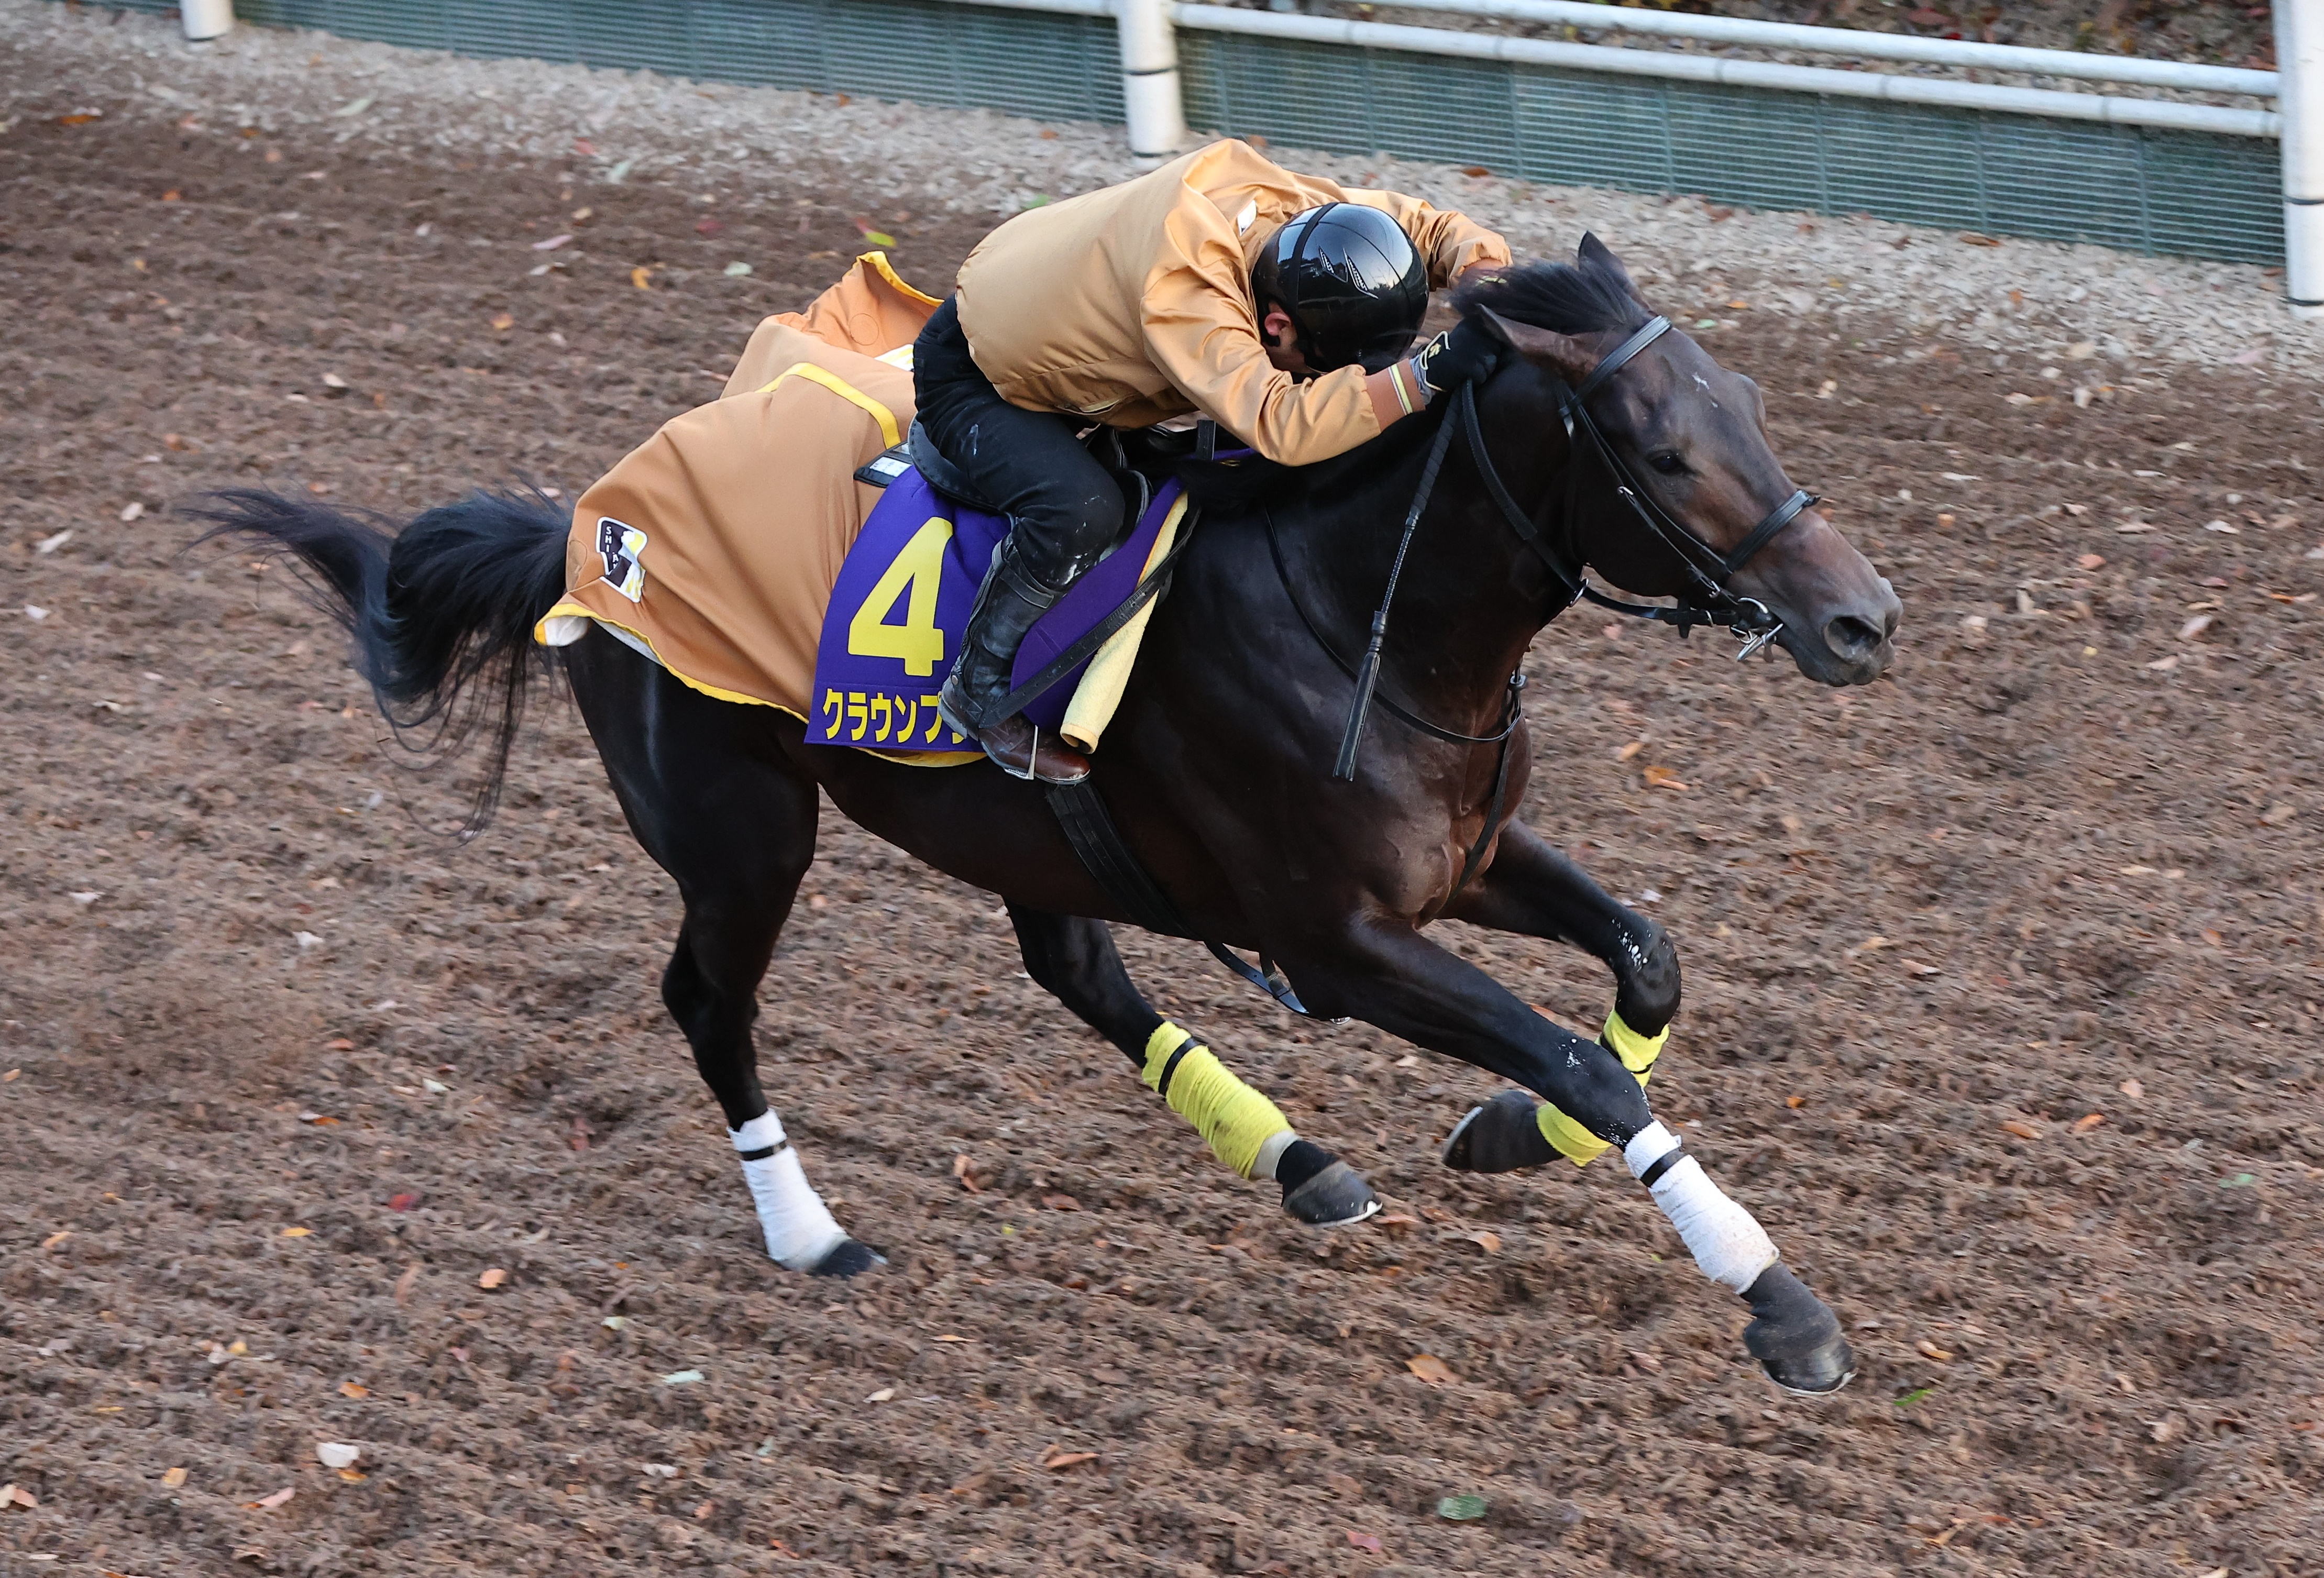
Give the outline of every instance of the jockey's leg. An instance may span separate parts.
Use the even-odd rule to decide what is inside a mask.
[[[1616,976],[1617,997],[1599,1039],[1644,1086],[1664,1047],[1680,1001],[1680,971],[1675,949],[1661,926],[1618,903],[1572,862],[1523,823],[1513,821],[1503,830],[1493,861],[1446,911],[1449,916],[1492,929],[1568,943],[1600,958]],[[1545,1164],[1559,1155],[1584,1166],[1609,1147],[1554,1105],[1508,1091],[1467,1114],[1444,1145],[1443,1161],[1457,1171],[1501,1172]]]
[[[1075,420],[1014,406],[999,394],[971,357],[953,302],[947,301],[929,320],[914,347],[918,423],[983,502],[1006,514],[1010,526],[978,592],[957,660],[939,693],[938,707],[950,725],[975,737],[997,763],[1014,775],[1055,783],[1073,783],[1088,775],[1088,759],[1001,708],[1011,689],[1011,665],[1028,632],[1069,586],[1098,561],[1120,528],[1123,508],[1122,490],[1110,473],[1074,438]]]
[[[1273,1102],[1233,1075],[1197,1038],[1157,1014],[1131,983],[1104,922],[1024,908],[1009,903],[1028,975],[1129,1056],[1146,1084],[1201,1133],[1215,1155],[1246,1178],[1272,1179],[1281,1186],[1285,1210],[1310,1225],[1336,1225],[1363,1220],[1378,1212],[1377,1201],[1360,1176],[1331,1152],[1298,1136]]]

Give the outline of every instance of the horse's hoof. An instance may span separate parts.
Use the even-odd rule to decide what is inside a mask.
[[[1486,1103],[1471,1110],[1448,1138],[1441,1153],[1442,1163],[1451,1169],[1480,1173],[1502,1173],[1541,1166],[1554,1158],[1556,1153],[1541,1133],[1536,1117],[1536,1099],[1525,1091],[1505,1091]]]
[[[1743,1333],[1747,1347],[1773,1381],[1785,1391],[1801,1396],[1824,1396],[1839,1391],[1854,1377],[1854,1357],[1836,1315],[1779,1261],[1769,1266],[1743,1295],[1755,1316]]]
[[[1305,1224],[1314,1226],[1340,1226],[1359,1223],[1378,1213],[1381,1207],[1365,1180],[1342,1160],[1335,1159],[1304,1182],[1286,1191],[1283,1203],[1286,1210]]]
[[[885,1257],[869,1246],[851,1238],[844,1240],[809,1269],[809,1274],[816,1277],[848,1278],[887,1263]]]

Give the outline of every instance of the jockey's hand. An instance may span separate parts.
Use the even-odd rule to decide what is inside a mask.
[[[1426,343],[1411,359],[1412,373],[1432,396],[1449,393],[1466,383],[1480,382],[1490,374],[1497,362],[1501,342],[1487,328],[1471,319],[1466,319]]]

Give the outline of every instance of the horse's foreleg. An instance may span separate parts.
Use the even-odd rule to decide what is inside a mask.
[[[1616,978],[1617,997],[1600,1038],[1643,1085],[1649,1078],[1679,1005],[1681,988],[1677,952],[1662,927],[1615,900],[1575,863],[1523,823],[1512,821],[1504,831],[1493,863],[1447,909],[1448,916],[1497,930],[1572,944],[1604,961]],[[1537,1103],[1517,1093],[1508,1093],[1469,1112],[1444,1145],[1443,1160],[1457,1171],[1503,1172],[1545,1164],[1559,1154],[1584,1166],[1609,1147],[1553,1103]]]
[[[575,694],[635,837],[679,887],[686,915],[661,983],[664,1002],[688,1041],[697,1070],[721,1107],[771,1258],[789,1269],[850,1277],[880,1262],[880,1256],[846,1235],[805,1177],[804,1167],[760,1084],[752,1031],[757,1013],[756,993],[815,848],[818,807],[814,782],[788,761],[760,710],[711,698],[687,687],[642,656],[598,632],[567,650]]]
[[[1271,1179],[1281,1185],[1286,1211],[1311,1225],[1338,1225],[1364,1219],[1379,1211],[1378,1203],[1361,1178],[1334,1154],[1298,1136],[1272,1101],[1240,1080],[1192,1034],[1157,1014],[1131,983],[1104,922],[1024,908],[1012,902],[1008,905],[1029,976],[1130,1057],[1144,1082],[1199,1130],[1216,1156],[1244,1177]]]
[[[1648,1189],[1705,1275],[1745,1297],[1756,1317],[1746,1332],[1747,1345],[1773,1379],[1793,1391],[1836,1390],[1852,1373],[1853,1359],[1835,1316],[1782,1265],[1770,1238],[1747,1210],[1723,1194],[1649,1110],[1644,1087],[1612,1050],[1564,1030],[1527,1007],[1484,974],[1406,927],[1351,920],[1337,932],[1282,947],[1281,956],[1303,998],[1319,1012],[1351,1014],[1398,1036],[1511,1079],[1545,1098],[1606,1146],[1620,1148],[1632,1174]]]

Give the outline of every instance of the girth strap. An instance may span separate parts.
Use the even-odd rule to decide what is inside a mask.
[[[1161,935],[1199,939],[1214,958],[1295,1014],[1313,1019],[1281,971],[1264,954],[1256,968],[1220,943],[1204,938],[1155,881],[1123,838],[1093,779],[1049,787],[1047,800],[1073,849],[1099,886],[1139,927]]]

